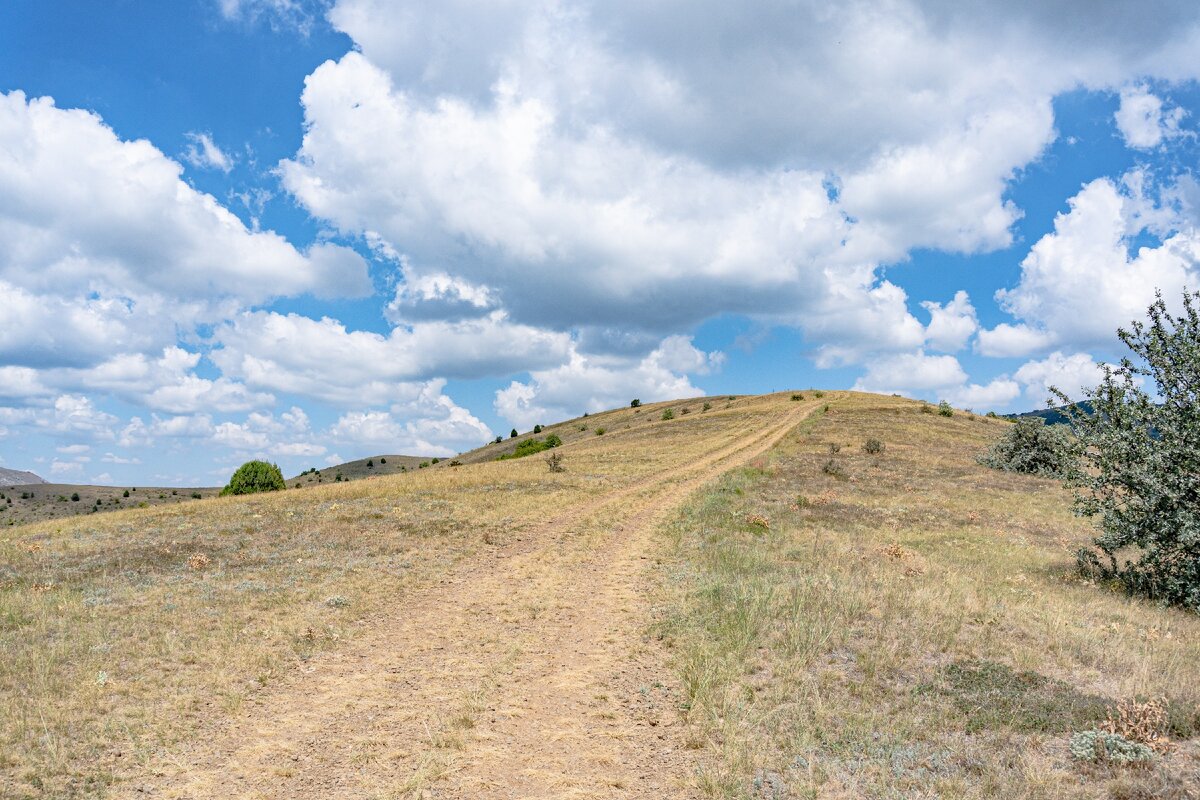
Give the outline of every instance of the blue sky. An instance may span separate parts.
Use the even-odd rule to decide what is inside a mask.
[[[50,4],[16,0],[0,10],[0,292],[0,464],[65,482],[212,486],[251,456],[276,460],[287,472],[382,452],[449,455],[516,428],[641,400],[818,386],[894,392],[1000,412],[1042,406],[1050,384],[1075,392],[1097,379],[1096,361],[1120,357],[1113,330],[1141,314],[1158,286],[1170,298],[1199,285],[1196,169],[1200,12],[1191,3],[1112,4],[1082,20],[1073,3],[1033,3],[972,10],[915,2],[823,12],[788,3],[706,9],[683,4],[345,0],[223,0]]]

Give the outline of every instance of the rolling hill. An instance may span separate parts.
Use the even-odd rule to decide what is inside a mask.
[[[1074,578],[1071,554],[1093,534],[1057,483],[985,469],[974,457],[1009,426],[1002,419],[925,414],[916,402],[853,392],[806,393],[710,398],[619,409],[554,425],[565,472],[550,472],[542,456],[496,461],[527,436],[488,446],[427,468],[267,495],[220,498],[10,528],[0,545],[0,784],[11,797],[376,798],[1192,797],[1199,784],[1200,620]],[[1166,747],[1147,766],[1081,765],[1070,755],[1069,738],[1148,698],[1160,698]]]
[[[36,484],[43,484],[48,483],[43,478],[31,472],[4,468],[0,468],[0,486],[20,486]]]

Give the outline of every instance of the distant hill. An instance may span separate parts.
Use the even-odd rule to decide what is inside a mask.
[[[321,469],[313,468],[286,480],[289,489],[310,484],[347,481],[382,475],[391,475],[419,468],[422,463],[429,465],[435,460],[429,457],[391,454],[385,454],[351,461]]]
[[[1046,424],[1068,424],[1070,420],[1066,411],[1073,406],[1062,406],[1058,407],[1005,415],[1006,418],[1015,419],[1027,417],[1037,417],[1043,419]],[[1086,401],[1074,405],[1087,414],[1091,414],[1092,406]]]
[[[31,472],[0,468],[0,486],[19,486],[41,484],[49,483],[39,476]]]

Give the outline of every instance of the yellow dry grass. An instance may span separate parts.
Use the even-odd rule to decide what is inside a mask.
[[[652,797],[1190,797],[1196,792],[1200,621],[1072,578],[1070,552],[1091,534],[1054,482],[985,470],[973,458],[1006,423],[923,413],[912,401],[859,394],[805,392],[805,397],[713,398],[617,410],[546,428],[562,437],[565,473],[550,473],[541,456],[494,462],[511,442],[466,454],[466,465],[248,498],[228,498],[9,529],[0,544],[0,797],[118,796],[327,798]],[[1132,731],[1155,727],[1161,758],[1153,769],[1080,768],[1068,758],[1069,732],[1109,723]],[[862,451],[868,437],[886,444],[881,454]]]
[[[542,548],[553,542],[547,519],[572,523],[583,547],[609,534],[614,513],[591,513],[596,504],[614,498],[635,507],[647,497],[665,495],[714,452],[777,424],[783,401],[770,398],[729,402],[704,412],[696,400],[694,414],[661,423],[652,407],[595,415],[582,424],[606,427],[606,436],[576,435],[561,450],[568,472],[551,474],[540,458],[423,470],[405,475],[249,497],[206,500],[167,510],[147,509],[14,529],[0,546],[0,781],[16,797],[50,797],[97,794],[128,776],[142,774],[185,737],[243,713],[245,701],[269,694],[276,683],[293,678],[323,651],[340,651],[404,613],[405,606],[457,568],[533,537]],[[407,635],[427,638],[433,632],[413,630]],[[370,761],[370,747],[355,756]]]
[[[921,413],[918,404],[895,398],[854,395],[832,401],[828,414],[811,420],[757,468],[733,472],[714,490],[693,501],[675,525],[677,582],[665,601],[673,610],[658,630],[674,645],[673,661],[684,683],[690,738],[703,755],[700,786],[712,797],[939,797],[984,798],[1195,797],[1200,790],[1196,737],[1200,721],[1200,619],[1081,582],[1072,575],[1073,552],[1093,535],[1089,522],[1072,517],[1068,494],[1053,481],[988,470],[973,459],[1008,424],[958,412],[951,418]],[[1101,727],[1120,700],[1168,698],[1178,749],[1150,770],[1080,768],[1067,755],[1070,732]],[[869,437],[885,442],[885,452],[870,456],[861,447]]]

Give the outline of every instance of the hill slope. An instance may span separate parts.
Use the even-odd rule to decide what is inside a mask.
[[[0,486],[18,486],[48,483],[43,478],[31,472],[4,468],[0,468]]]
[[[1054,483],[979,468],[973,456],[1007,426],[1001,421],[921,414],[917,402],[839,392],[794,402],[784,395],[713,401],[664,422],[661,408],[622,409],[571,424],[606,427],[563,444],[564,473],[551,473],[539,457],[465,464],[275,495],[215,499],[15,529],[0,547],[0,782],[22,798],[79,795],[223,797],[720,797],[861,796],[1184,797],[1193,784],[1200,621],[1067,579],[1071,550],[1089,536]],[[1067,735],[1098,724],[1114,701],[1135,696],[1167,696],[1177,749],[1149,769],[1078,768],[1067,755]],[[866,438],[881,439],[883,453],[863,453]]]

